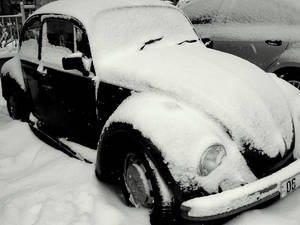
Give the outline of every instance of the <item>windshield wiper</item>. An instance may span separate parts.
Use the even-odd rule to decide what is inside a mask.
[[[156,42],[162,40],[163,36],[155,39],[151,39],[143,44],[143,46],[139,49],[142,50],[146,47],[145,46]]]
[[[193,43],[198,41],[195,39],[191,39],[193,40],[186,40],[179,43],[177,44],[180,45],[184,43]]]

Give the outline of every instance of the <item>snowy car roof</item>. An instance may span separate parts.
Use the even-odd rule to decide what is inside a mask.
[[[58,0],[45,5],[34,12],[33,15],[40,14],[61,14],[74,17],[80,20],[85,23],[92,20],[96,16],[100,13],[111,10],[117,10],[122,8],[143,7],[169,7],[176,8],[169,3],[161,1],[145,0],[83,0],[85,1],[79,0]]]

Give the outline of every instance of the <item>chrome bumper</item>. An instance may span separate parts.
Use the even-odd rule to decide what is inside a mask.
[[[194,221],[206,221],[224,218],[246,210],[267,201],[278,197],[283,198],[300,186],[300,160],[297,160],[286,167],[268,176],[249,184],[220,193],[202,197],[191,199],[182,203],[181,206],[181,215],[184,219]]]

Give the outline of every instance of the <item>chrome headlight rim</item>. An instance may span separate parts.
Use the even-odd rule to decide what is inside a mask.
[[[201,176],[207,176],[218,167],[222,164],[222,163],[227,154],[225,147],[221,144],[220,143],[216,143],[214,144],[213,144],[208,147],[207,148],[202,155],[200,160],[198,170],[198,174]]]

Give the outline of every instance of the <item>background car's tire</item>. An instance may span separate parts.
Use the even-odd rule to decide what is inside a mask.
[[[150,218],[151,224],[156,225],[164,224],[172,225],[177,223],[179,219],[180,202],[179,198],[181,190],[177,190],[176,186],[167,166],[164,162],[160,152],[149,139],[143,137],[141,133],[128,124],[117,122],[107,127],[104,131],[99,142],[96,166],[96,175],[99,180],[121,186],[126,203],[130,206],[139,206],[133,199],[132,194],[133,190],[129,186],[127,178],[135,173],[139,173],[150,184],[151,190],[151,198],[153,202],[149,201],[142,207],[150,209]],[[146,194],[139,191],[140,196],[134,199],[145,199],[145,196],[149,198],[149,192]],[[137,180],[140,189],[135,188],[136,192],[141,190],[145,187],[141,186],[141,181]],[[134,185],[133,181],[130,186]],[[131,171],[127,171],[129,167]]]
[[[29,120],[29,116],[30,112],[28,105],[26,105],[26,97],[25,99],[23,92],[20,90],[16,89],[12,91],[11,91],[8,97],[7,98],[7,109],[10,116],[12,118],[16,120],[27,121]]]
[[[289,69],[282,69],[276,72],[275,72],[278,76],[279,77],[285,80],[294,86],[298,89],[300,90],[300,69],[296,68],[295,69],[291,68]]]
[[[143,148],[146,147],[141,143],[140,143],[128,151],[124,158],[123,171],[123,175],[121,179],[122,183],[122,190],[125,198],[129,206],[138,207],[142,207],[151,210],[150,219],[151,224],[155,225],[166,224],[170,225],[172,224],[176,224],[175,211],[174,204],[172,200],[167,201],[163,198],[164,193],[160,184],[157,172],[152,161]]]

